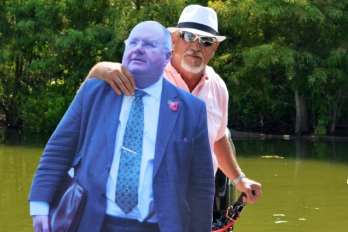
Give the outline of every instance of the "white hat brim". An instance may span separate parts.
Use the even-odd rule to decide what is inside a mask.
[[[211,33],[196,29],[192,28],[183,28],[173,27],[169,27],[167,28],[169,32],[173,33],[173,32],[181,30],[182,31],[186,31],[191,32],[198,35],[205,36],[215,37],[218,41],[219,42],[221,42],[225,40],[227,38],[224,36],[219,36],[212,34]]]

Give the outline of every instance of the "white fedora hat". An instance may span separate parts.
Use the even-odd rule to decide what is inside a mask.
[[[218,30],[218,25],[217,14],[213,9],[209,7],[205,7],[198,5],[190,5],[185,7],[180,16],[178,23],[176,27],[168,27],[169,32],[174,32],[178,30],[182,30],[191,32],[198,35],[215,37],[220,42],[226,39],[226,37],[219,35]]]

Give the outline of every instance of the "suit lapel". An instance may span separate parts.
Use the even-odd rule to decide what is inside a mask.
[[[176,88],[171,85],[168,81],[164,79],[163,82],[163,86],[161,98],[159,117],[156,140],[155,154],[154,169],[153,176],[156,175],[163,158],[165,150],[177,120],[179,114],[181,109],[180,104],[178,108],[170,107],[171,102],[172,103],[180,102],[179,101]]]
[[[119,123],[119,115],[121,110],[122,104],[123,94],[122,96],[118,96],[112,92],[112,97],[108,98],[111,102],[105,105],[107,105],[112,106],[104,118],[105,122],[106,128],[104,128],[106,135],[107,146],[107,150],[110,155],[111,156],[107,158],[112,158],[114,150],[115,144],[116,135]]]

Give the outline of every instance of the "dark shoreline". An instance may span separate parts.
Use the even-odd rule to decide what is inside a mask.
[[[307,135],[295,136],[297,135],[285,134],[281,135],[277,134],[270,134],[254,132],[237,131],[237,130],[230,129],[231,136],[233,140],[271,140],[273,139],[290,141],[293,140],[305,140],[313,142],[319,141],[330,142],[348,142],[348,136],[327,136]],[[33,140],[37,143],[43,143],[47,141],[47,138],[44,138],[45,136],[37,134],[24,135],[15,131],[15,130],[6,131],[5,127],[0,127],[0,143],[4,143],[7,140],[20,142],[18,141],[29,141]]]
[[[239,140],[250,139],[250,140],[254,139],[265,140],[271,139],[290,140],[296,140],[298,139],[303,140],[314,141],[312,142],[319,141],[332,142],[336,141],[343,142],[348,142],[348,137],[346,136],[327,136],[307,135],[303,135],[299,136],[287,134],[281,135],[273,134],[269,134],[252,132],[248,132],[238,131],[232,129],[230,130],[232,139]]]

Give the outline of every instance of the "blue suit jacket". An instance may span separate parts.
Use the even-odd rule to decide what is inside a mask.
[[[211,230],[212,210],[214,191],[214,177],[210,150],[207,129],[207,117],[205,105],[202,101],[172,85],[164,79],[161,100],[156,146],[153,177],[154,205],[161,231],[189,232],[207,232]],[[117,96],[105,82],[98,80],[89,80],[81,87],[70,106],[46,145],[33,181],[29,200],[51,202],[54,195],[66,173],[71,166],[76,167],[78,180],[88,192],[87,204],[78,231],[84,232],[93,231],[100,231],[106,210],[106,184],[114,153],[114,147],[119,115],[123,96]],[[172,111],[168,105],[171,100],[179,102],[178,111]]]

